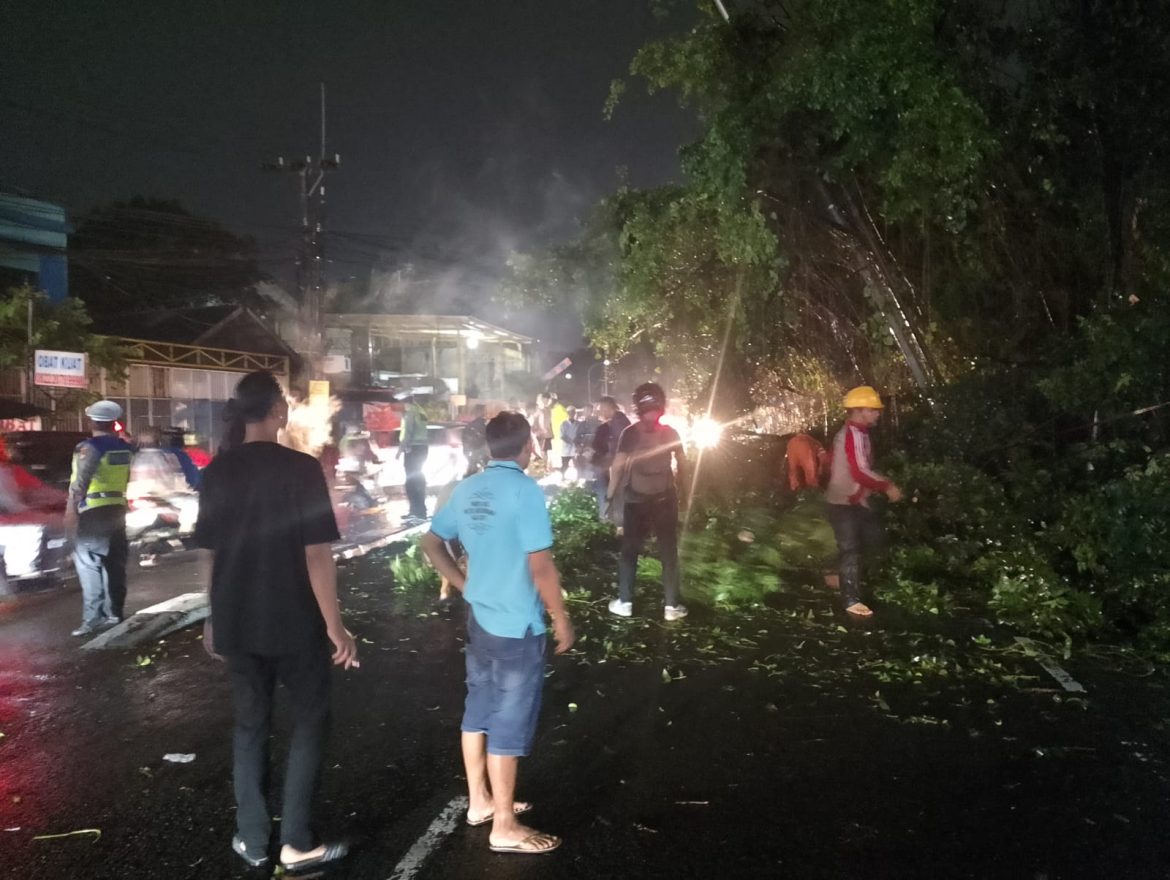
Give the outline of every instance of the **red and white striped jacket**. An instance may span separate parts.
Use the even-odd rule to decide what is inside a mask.
[[[826,501],[831,504],[868,506],[868,497],[872,494],[885,492],[891,482],[872,469],[872,457],[870,440],[867,426],[847,421],[835,437],[833,443],[829,484],[826,491]]]

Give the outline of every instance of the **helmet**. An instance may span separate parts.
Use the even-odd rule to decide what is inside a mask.
[[[102,400],[90,405],[85,410],[85,415],[90,419],[96,422],[114,422],[123,417],[123,410],[121,406],[114,401],[106,400]]]
[[[874,388],[870,386],[860,386],[854,388],[847,393],[842,406],[846,409],[865,408],[874,409],[883,409],[884,405],[880,397]]]
[[[635,389],[632,397],[635,410],[638,415],[654,410],[665,412],[666,406],[666,394],[660,385],[651,382],[640,385]]]

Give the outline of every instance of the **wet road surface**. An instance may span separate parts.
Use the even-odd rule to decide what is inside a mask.
[[[606,619],[601,600],[574,595],[572,606],[584,639],[574,654],[551,661],[535,754],[523,763],[519,796],[537,803],[530,824],[565,836],[561,851],[536,858],[488,853],[486,828],[448,827],[435,821],[464,790],[457,742],[462,693],[462,613],[434,614],[430,597],[393,590],[382,553],[345,566],[341,583],[350,627],[361,639],[362,669],[336,675],[334,726],[320,797],[320,831],[356,841],[355,853],[327,877],[389,878],[409,851],[418,856],[399,877],[565,878],[758,876],[806,878],[1157,878],[1170,876],[1170,847],[1163,834],[1170,804],[1167,680],[1159,673],[1097,660],[1064,663],[1088,694],[1068,694],[1005,637],[911,630],[893,619],[858,630],[839,625],[825,597],[811,591],[783,606],[743,615],[697,613],[680,625]],[[77,597],[49,596],[35,614],[0,613],[0,874],[17,879],[269,877],[271,871],[248,870],[228,849],[234,822],[230,785],[230,701],[224,669],[203,654],[196,628],[136,651],[79,655],[68,640]],[[188,561],[175,559],[162,582],[196,576]],[[275,738],[273,791],[278,791],[284,737]],[[189,765],[162,761],[171,752],[196,754]],[[87,829],[101,832],[45,840],[32,838]]]

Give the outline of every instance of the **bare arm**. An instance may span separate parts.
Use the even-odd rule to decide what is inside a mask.
[[[571,648],[575,640],[575,633],[565,608],[562,588],[551,550],[543,550],[529,554],[529,568],[538,593],[552,620],[556,644],[555,654],[563,654]]]
[[[444,541],[433,532],[428,532],[421,538],[421,544],[423,551],[438,573],[457,589],[463,591],[467,578],[454,559],[450,554]]]
[[[612,500],[621,486],[629,467],[630,457],[629,453],[618,452],[610,469],[610,479],[607,491],[607,498]]]
[[[319,608],[326,623],[328,636],[334,647],[332,658],[335,665],[343,665],[346,669],[360,666],[357,657],[356,645],[352,636],[346,629],[343,622],[337,592],[336,566],[332,554],[332,546],[328,543],[307,545],[305,549],[306,560],[311,586]]]

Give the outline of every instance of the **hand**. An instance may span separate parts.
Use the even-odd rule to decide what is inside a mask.
[[[404,453],[403,446],[399,444],[396,452],[395,459],[402,458]]]
[[[558,655],[566,653],[573,645],[575,641],[575,633],[574,628],[567,614],[562,614],[554,619],[553,628],[556,645],[554,653]]]
[[[902,491],[896,484],[890,484],[885,493],[889,501],[895,503],[900,502],[904,496]]]
[[[344,669],[360,668],[360,663],[357,658],[357,649],[355,641],[351,633],[343,628],[339,632],[329,631],[328,636],[333,645],[334,649],[331,659],[334,665],[342,665]]]
[[[79,516],[75,508],[69,505],[66,510],[64,517],[64,528],[67,536],[71,539],[76,538],[78,530],[79,520]]]

